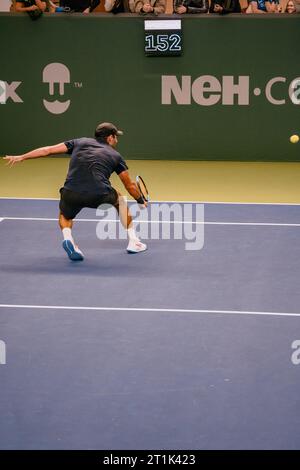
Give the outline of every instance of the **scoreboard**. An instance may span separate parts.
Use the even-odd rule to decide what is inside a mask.
[[[182,53],[182,37],[181,20],[144,20],[145,42],[144,51],[146,56],[180,56]]]

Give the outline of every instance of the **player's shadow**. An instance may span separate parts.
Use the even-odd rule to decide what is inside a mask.
[[[136,263],[130,264],[126,258],[123,261],[118,255],[118,260],[100,260],[93,260],[85,259],[84,261],[72,262],[65,258],[45,258],[31,263],[23,262],[22,264],[14,265],[2,265],[1,268],[2,273],[9,273],[17,276],[21,274],[26,275],[30,275],[69,276],[85,276],[89,277],[93,276],[102,277],[123,277],[137,278],[137,268]],[[147,275],[147,267],[141,263],[140,267],[142,267],[143,275]],[[141,257],[141,253],[140,255],[131,255],[137,257]]]

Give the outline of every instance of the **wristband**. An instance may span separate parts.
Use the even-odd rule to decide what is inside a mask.
[[[139,204],[142,204],[143,206],[144,202],[145,202],[143,197],[141,196],[137,199],[136,198],[136,202]]]

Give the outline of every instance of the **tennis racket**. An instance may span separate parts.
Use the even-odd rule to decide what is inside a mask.
[[[149,202],[149,193],[146,185],[142,177],[141,176],[137,176],[136,179],[136,183],[141,196],[143,198],[144,202]]]

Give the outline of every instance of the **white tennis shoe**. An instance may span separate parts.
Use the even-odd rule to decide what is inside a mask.
[[[127,252],[130,254],[138,253],[143,251],[147,250],[147,245],[143,243],[138,239],[131,239],[133,240],[129,240],[129,243],[127,247]]]

